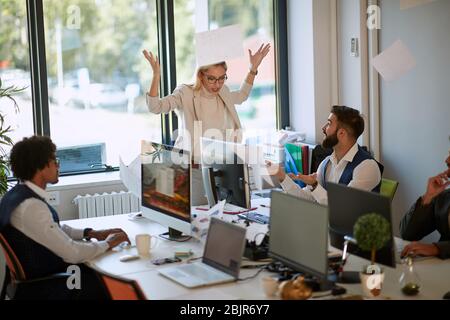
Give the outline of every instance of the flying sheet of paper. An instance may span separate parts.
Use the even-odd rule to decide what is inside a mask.
[[[195,36],[196,44],[196,50],[197,66],[204,66],[244,56],[243,43],[243,37],[241,29],[238,25],[233,25],[206,32],[197,33]]]
[[[435,1],[437,0],[400,0],[400,9],[402,10],[406,10],[414,7],[424,5]]]
[[[379,55],[373,59],[372,65],[381,75],[387,82],[393,81],[399,78],[405,74],[416,66],[416,61],[415,59],[409,50],[403,43],[401,40],[397,40],[393,45],[384,51]]]
[[[124,163],[121,157],[119,158],[120,166],[120,178],[123,183],[127,189],[135,195],[140,198],[141,196],[141,159],[139,155],[138,157],[131,162],[128,166]]]

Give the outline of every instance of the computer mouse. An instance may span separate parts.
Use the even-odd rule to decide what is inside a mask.
[[[445,294],[444,293],[443,299],[448,300],[450,300],[450,291],[448,292]]]

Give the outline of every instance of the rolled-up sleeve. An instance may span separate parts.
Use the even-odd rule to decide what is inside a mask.
[[[147,106],[150,112],[155,114],[159,114],[168,113],[178,108],[179,109],[183,108],[182,100],[183,96],[183,85],[174,90],[173,94],[167,96],[163,98],[149,96],[147,92],[146,96],[146,100]]]
[[[246,101],[250,95],[253,86],[244,81],[238,91],[232,91],[231,94],[234,105],[235,104],[239,105]]]

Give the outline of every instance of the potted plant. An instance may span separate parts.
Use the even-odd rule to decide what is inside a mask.
[[[382,269],[377,264],[375,266],[376,252],[384,247],[391,240],[391,227],[389,222],[384,217],[377,213],[370,213],[360,217],[357,221],[354,226],[353,234],[359,248],[365,251],[371,251],[371,264],[365,267],[363,271],[360,274],[361,282],[364,294],[368,297],[376,297],[380,295],[384,276]]]
[[[11,126],[5,126],[5,115],[0,111],[0,198],[8,189],[8,176],[9,170],[8,159],[8,155],[4,147],[12,147],[13,142],[10,136],[12,130]],[[13,96],[21,92],[27,88],[18,88],[14,86],[11,86],[3,88],[3,83],[0,77],[0,100],[4,98],[10,99],[13,103],[15,112],[18,112],[18,106],[16,101]]]

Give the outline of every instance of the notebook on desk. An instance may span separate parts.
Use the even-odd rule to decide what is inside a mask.
[[[246,236],[246,229],[240,227],[236,225],[214,218],[212,218],[210,223],[202,261],[188,264],[177,265],[159,270],[160,274],[186,287],[191,288],[236,281],[239,275]]]

